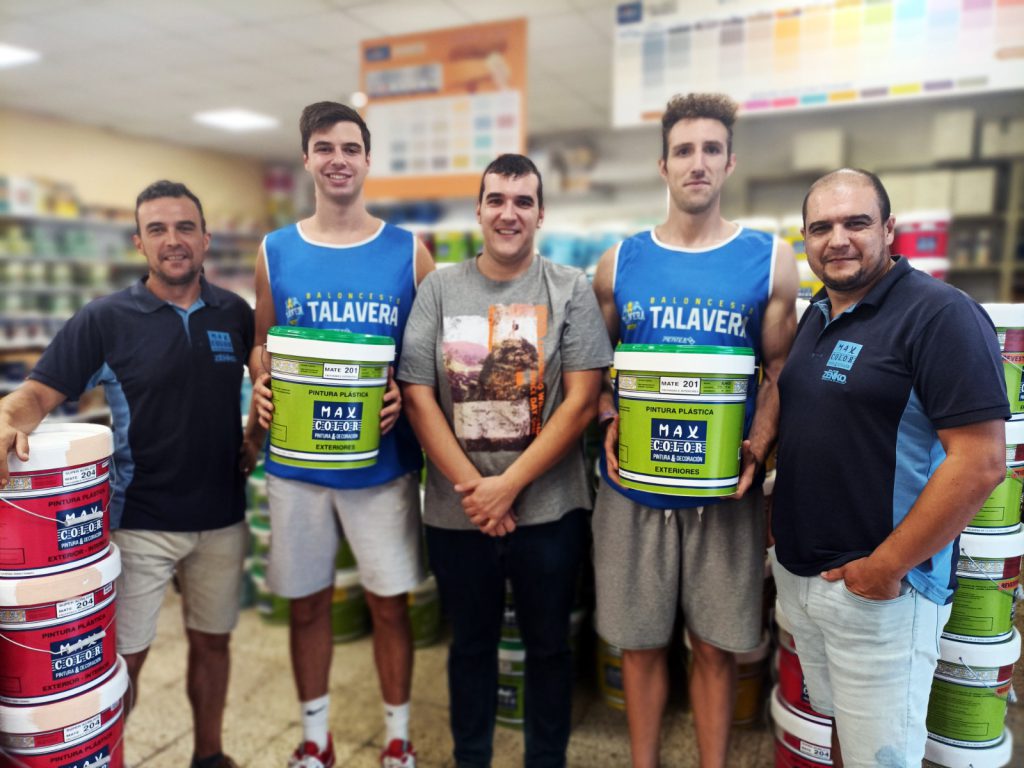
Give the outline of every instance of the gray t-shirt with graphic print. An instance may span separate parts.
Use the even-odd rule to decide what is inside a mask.
[[[576,268],[555,264],[538,255],[524,274],[510,281],[494,281],[480,274],[474,259],[431,273],[420,286],[405,329],[402,357],[397,376],[402,381],[435,387],[441,408],[461,447],[483,476],[500,475],[529,445],[564,397],[562,372],[605,368],[612,363],[612,352],[598,304],[585,275]],[[572,448],[557,464],[522,491],[514,506],[520,526],[553,522],[572,509],[591,507],[591,493],[581,444]],[[426,524],[449,529],[474,529],[461,507],[461,497],[429,458],[424,517]]]

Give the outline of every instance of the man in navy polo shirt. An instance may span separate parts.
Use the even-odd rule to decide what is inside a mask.
[[[165,588],[175,573],[181,586],[189,647],[187,685],[194,721],[194,768],[235,768],[235,762],[222,753],[221,732],[228,680],[230,632],[237,623],[243,558],[246,552],[244,476],[253,468],[259,449],[254,432],[243,439],[240,414],[240,385],[254,336],[253,311],[241,297],[207,283],[201,269],[210,241],[199,199],[182,184],[159,180],[137,197],[135,247],[148,260],[148,275],[129,288],[91,302],[64,325],[21,387],[0,402],[0,457],[14,451],[23,461],[29,457],[28,434],[61,402],[102,384],[113,419],[114,441],[110,525],[121,555],[122,571],[117,583],[117,646],[126,663],[133,691],[125,706],[138,701],[138,677],[153,638]],[[7,461],[0,461],[0,489],[8,484]]]
[[[889,254],[895,230],[888,197],[878,178],[866,171],[841,169],[814,182],[804,202],[804,238],[809,265],[825,286],[805,313],[781,378],[778,464],[773,513],[775,574],[782,610],[790,620],[811,703],[815,710],[835,718],[832,758],[839,766],[919,766],[926,742],[925,717],[940,635],[949,615],[955,580],[956,538],[1004,475],[1004,421],[1009,414],[995,329],[980,307],[962,292],[912,268],[906,259]]]

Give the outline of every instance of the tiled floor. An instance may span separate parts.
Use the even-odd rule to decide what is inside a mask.
[[[246,609],[233,639],[231,684],[225,724],[225,749],[245,768],[282,768],[301,735],[287,652],[287,629],[262,623],[254,609]],[[158,635],[142,674],[140,700],[127,728],[127,762],[134,768],[186,768],[191,755],[191,718],[184,688],[185,644],[181,627],[179,597],[169,593],[161,615]],[[339,768],[377,768],[383,737],[382,714],[368,637],[354,642],[336,646],[331,679],[332,725]],[[446,768],[453,765],[447,723],[446,648],[443,642],[417,651],[413,690],[412,735],[422,768]],[[606,705],[593,681],[589,658],[574,700],[574,728],[568,753],[571,767],[629,766],[628,739],[624,715]],[[662,763],[665,768],[697,767],[691,715],[676,701],[668,711],[663,731]],[[774,763],[772,738],[767,726],[735,731],[729,768],[770,768]],[[522,766],[522,738],[518,732],[497,728],[494,768]],[[1024,765],[1024,705],[1011,706],[1009,722],[1016,738],[1013,766]],[[1018,664],[1017,688],[1024,694],[1024,676]]]

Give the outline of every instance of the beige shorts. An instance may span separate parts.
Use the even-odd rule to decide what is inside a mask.
[[[121,554],[122,572],[117,581],[117,612],[116,617],[117,649],[120,654],[138,653],[149,647],[155,637],[158,618],[167,584],[176,573],[182,594],[184,620],[186,628],[210,634],[226,634],[231,632],[237,623],[239,613],[244,559],[248,551],[248,529],[243,521],[225,528],[199,532],[177,532],[118,529],[111,534]]]

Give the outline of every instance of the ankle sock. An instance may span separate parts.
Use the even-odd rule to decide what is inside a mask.
[[[303,732],[303,741],[313,741],[321,751],[327,748],[328,735],[329,693],[314,700],[302,702],[300,706]]]
[[[386,744],[394,739],[398,739],[404,741],[408,741],[409,727],[410,702],[399,705],[394,705],[384,704],[386,732],[385,741]]]

